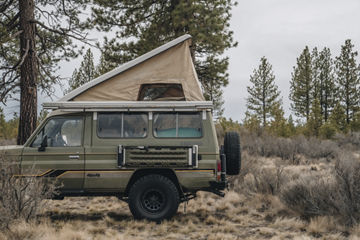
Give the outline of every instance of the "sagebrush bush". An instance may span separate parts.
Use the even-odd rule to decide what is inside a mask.
[[[303,217],[308,219],[315,216],[331,215],[335,214],[336,208],[332,207],[336,204],[336,197],[333,196],[337,194],[335,187],[335,185],[323,177],[309,174],[300,176],[300,177],[299,178],[290,182],[285,186],[284,185],[280,195],[280,198],[286,206],[296,212]]]
[[[230,184],[230,188],[237,192],[242,192],[244,188],[243,187],[244,177],[251,173],[257,168],[258,168],[257,157],[249,154],[246,152],[242,152],[241,157],[242,158],[241,169],[239,175],[235,176],[230,176],[229,181]]]
[[[317,216],[333,216],[339,218],[345,224],[350,226],[360,221],[360,161],[351,153],[347,153],[343,152],[337,157],[335,166],[330,175],[314,173],[300,176],[299,178],[286,184],[281,190],[280,197],[283,203],[303,217],[308,219]]]
[[[265,194],[276,195],[280,191],[281,187],[288,179],[281,166],[264,168],[259,160],[257,156],[250,155],[246,152],[242,152],[242,167],[239,175],[235,176],[230,179],[230,183],[231,189],[235,191],[240,193],[244,193],[249,196],[260,193],[261,194]]]
[[[354,157],[353,153],[347,153],[343,152],[340,157],[336,163],[335,167],[335,171],[336,181],[339,199],[339,204],[338,208],[340,209],[341,213],[345,220],[349,224],[353,224],[360,221],[360,160]]]
[[[353,150],[359,150],[360,146],[360,132],[352,132],[350,133],[345,135],[343,134],[336,134],[334,138],[340,147],[345,148],[347,148]]]
[[[299,164],[301,155],[309,159],[317,159],[324,158],[328,160],[335,158],[340,149],[337,144],[333,141],[329,140],[322,140],[315,138],[307,138],[302,135],[291,138],[278,137],[266,134],[259,136],[249,133],[242,133],[241,140],[242,138],[242,150],[247,152],[251,155],[257,155],[265,157],[278,157],[282,159],[287,161],[292,164]]]
[[[274,195],[278,194],[281,188],[284,183],[286,178],[283,172],[283,168],[279,167],[275,168],[260,168],[246,175],[244,179],[243,186],[245,191],[243,192],[250,195],[259,193],[263,194],[267,194]]]
[[[306,137],[303,135],[298,135],[288,138],[275,136],[266,131],[256,132],[251,132],[237,124],[236,123],[237,128],[236,129],[224,127],[220,122],[216,126],[219,145],[223,144],[225,132],[229,130],[234,130],[240,133],[241,151],[245,151],[252,155],[256,155],[266,157],[278,157],[292,164],[299,164],[302,156],[309,160],[314,159],[320,159],[324,158],[329,161],[335,158],[342,149],[357,150],[360,148],[360,132],[352,132],[346,135],[335,133],[333,127],[328,124],[323,126],[320,130],[320,134],[323,139],[312,137]]]
[[[35,218],[38,211],[40,209],[44,206],[44,202],[42,200],[50,198],[55,194],[57,194],[56,182],[48,178],[24,177],[29,174],[36,174],[35,168],[29,169],[29,172],[21,172],[19,165],[2,155],[0,157],[0,228],[7,228],[13,222],[17,220],[23,220],[28,221]]]
[[[299,136],[294,139],[294,140],[298,147],[298,154],[300,154],[308,158],[316,159],[325,158],[329,160],[330,159],[334,159],[337,155],[340,150],[336,143],[330,140],[323,140],[313,137],[312,137],[308,139],[303,136]]]

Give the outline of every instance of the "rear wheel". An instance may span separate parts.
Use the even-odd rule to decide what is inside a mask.
[[[238,175],[240,171],[241,165],[241,157],[240,142],[240,138],[238,133],[236,132],[227,132],[225,133],[224,144],[224,149],[226,157],[226,174],[231,175]]]
[[[129,208],[135,219],[147,219],[147,220],[159,222],[164,219],[170,219],[177,211],[180,201],[179,193],[174,183],[169,179],[161,175],[148,175],[143,177],[136,181],[130,189],[129,196]]]

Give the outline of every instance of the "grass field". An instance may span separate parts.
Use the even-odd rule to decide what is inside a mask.
[[[0,234],[0,239],[21,239],[38,240],[64,239],[68,240],[97,239],[211,239],[306,239],[360,239],[360,225],[356,223],[357,215],[351,215],[355,222],[349,225],[346,221],[347,215],[334,211],[330,208],[326,208],[327,212],[321,208],[322,201],[316,205],[322,195],[326,197],[331,195],[327,187],[337,179],[334,174],[339,171],[338,156],[329,157],[329,153],[325,151],[324,156],[313,154],[319,157],[313,158],[297,153],[296,163],[278,156],[268,156],[250,151],[244,145],[242,174],[230,178],[231,186],[225,197],[221,198],[211,193],[199,192],[198,197],[187,204],[181,204],[177,214],[173,219],[158,224],[145,221],[134,221],[126,203],[120,201],[114,197],[96,197],[66,198],[62,201],[52,200],[45,200],[45,207],[38,212],[38,216],[35,220],[28,222],[21,220],[12,223],[8,229],[3,230]],[[310,188],[309,202],[291,205],[292,201],[296,202],[298,195],[291,195],[288,190],[293,186],[303,186],[299,182],[304,179],[305,186]],[[359,154],[355,147],[351,146],[351,162],[360,163]],[[345,169],[354,175],[353,180],[358,175],[351,165]],[[312,209],[312,216],[307,209],[309,207],[320,207],[317,212]],[[343,209],[341,203],[333,202],[335,208]],[[355,184],[352,192],[356,192],[359,185]],[[354,202],[354,206],[354,211],[359,211]],[[311,186],[316,186],[315,191]]]
[[[190,202],[185,213],[183,206],[180,207],[178,213],[172,220],[157,224],[144,221],[134,221],[125,203],[120,202],[115,198],[99,197],[90,199],[86,198],[67,199],[61,202],[51,201],[48,208],[44,212],[38,222],[30,223],[21,222],[11,225],[12,234],[7,237],[11,239],[114,239],[227,239],[308,239],[316,238],[325,239],[348,239],[349,233],[337,227],[331,219],[324,217],[315,219],[310,222],[302,221],[297,216],[292,216],[276,197],[266,196],[255,196],[252,201],[248,200],[242,195],[235,192],[228,192],[225,198],[221,199],[209,194],[200,194],[198,198]],[[357,229],[355,229],[351,237],[357,238]]]
[[[309,220],[304,220],[281,202],[277,196],[271,194],[249,193],[242,193],[235,185],[234,190],[228,191],[224,199],[209,193],[199,193],[197,198],[189,202],[184,210],[185,204],[181,204],[177,215],[171,220],[160,224],[144,221],[134,221],[126,203],[119,201],[116,197],[74,198],[66,198],[62,201],[52,200],[47,200],[47,207],[40,213],[37,221],[29,223],[23,222],[18,222],[11,225],[11,235],[0,235],[2,239],[104,239],[229,239],[356,239],[360,238],[360,227],[355,226],[350,229],[337,224],[333,217],[316,217]],[[310,165],[287,166],[283,171],[293,174],[304,174],[314,172],[316,167],[317,171],[328,171],[326,164]],[[268,169],[275,165],[275,159],[259,158],[258,161],[263,161],[263,166]],[[232,184],[240,184],[235,177]]]

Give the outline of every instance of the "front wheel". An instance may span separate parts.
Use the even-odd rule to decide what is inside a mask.
[[[129,196],[129,208],[135,219],[145,219],[158,222],[164,219],[170,219],[177,211],[180,201],[179,193],[174,183],[169,179],[161,175],[147,175],[137,180],[130,189]]]

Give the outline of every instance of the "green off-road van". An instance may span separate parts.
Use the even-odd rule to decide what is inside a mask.
[[[144,219],[159,221],[172,217],[176,213],[180,203],[195,197],[197,191],[208,191],[223,196],[223,191],[227,186],[226,174],[235,176],[240,170],[240,146],[238,133],[226,133],[223,148],[219,149],[212,113],[213,104],[204,100],[191,62],[188,57],[188,35],[145,55],[106,74],[75,90],[56,102],[44,104],[44,108],[53,110],[23,146],[7,146],[2,148],[9,155],[17,156],[24,172],[35,167],[37,173],[25,177],[45,177],[56,178],[62,186],[57,198],[81,196],[115,196],[127,202],[132,213],[136,219]],[[174,58],[192,65],[178,64],[175,68],[172,62]],[[181,71],[176,75],[179,67]]]

